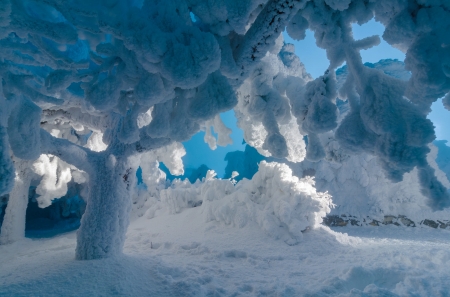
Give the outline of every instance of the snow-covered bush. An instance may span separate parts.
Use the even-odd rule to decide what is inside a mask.
[[[144,215],[149,219],[162,214],[176,214],[187,208],[201,207],[206,221],[219,221],[235,227],[242,228],[253,222],[271,236],[285,241],[289,244],[294,244],[301,240],[303,232],[311,228],[316,228],[331,209],[332,204],[330,194],[316,191],[313,178],[308,177],[300,179],[292,175],[292,171],[287,165],[275,162],[269,163],[262,161],[259,165],[259,170],[251,180],[244,179],[237,183],[232,179],[215,179],[215,171],[208,171],[207,177],[192,184],[186,179],[182,181],[178,179],[174,180],[168,188],[160,191],[160,198],[153,198],[152,203]]]
[[[215,220],[241,228],[253,221],[272,237],[279,238],[290,244],[296,244],[302,237],[302,232],[310,228],[315,228],[322,222],[322,218],[331,210],[331,196],[327,193],[316,192],[313,178],[304,178],[300,179],[292,175],[292,171],[287,165],[273,162],[269,163],[262,161],[257,172],[251,180],[244,179],[237,184],[235,189],[231,194],[221,196],[217,193],[214,200],[208,199],[203,201],[207,221]]]
[[[204,201],[218,199],[234,191],[234,185],[235,181],[226,179],[224,180],[215,178],[216,174],[213,170],[208,170],[205,178],[199,179],[192,183],[187,178],[183,180],[179,179],[175,179],[169,184],[167,188],[157,191],[156,195],[152,195],[151,203],[146,203],[144,207],[146,208],[145,216],[150,219],[160,214],[166,213],[173,214],[180,213],[183,209],[201,206]],[[144,197],[149,195],[144,193]]]

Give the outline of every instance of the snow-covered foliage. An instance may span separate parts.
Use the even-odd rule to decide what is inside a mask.
[[[305,161],[297,164],[289,163],[298,176],[315,176],[316,186],[319,191],[329,191],[336,206],[331,212],[332,216],[345,214],[355,216],[362,220],[368,217],[382,221],[385,215],[404,215],[413,220],[419,222],[425,219],[433,219],[442,220],[450,215],[448,209],[441,211],[434,211],[428,204],[427,197],[421,191],[420,181],[417,168],[405,174],[401,182],[394,182],[387,177],[383,166],[374,155],[363,151],[349,149],[339,141],[339,128],[344,129],[344,122],[352,112],[350,106],[352,102],[339,102],[339,127],[336,136],[332,132],[321,135],[321,141],[324,145],[324,159],[318,162]],[[444,144],[439,145],[439,150],[434,144],[429,144],[427,160],[437,179],[445,189],[450,189],[450,184],[445,172],[450,163],[450,159],[446,157],[448,148]],[[394,60],[383,60],[374,64],[365,64],[370,68],[379,70],[386,74],[406,81],[410,75],[405,69],[404,63]],[[345,88],[345,82],[349,76],[348,66],[337,69],[337,78],[338,88]]]
[[[224,198],[219,194],[206,193],[202,206],[206,212],[206,219],[220,221],[233,226],[241,228],[252,222],[257,223],[266,233],[275,238],[279,238],[289,244],[295,244],[302,239],[302,233],[308,229],[318,227],[325,215],[330,212],[331,202],[331,196],[326,193],[316,192],[312,178],[299,179],[292,175],[292,171],[287,165],[262,161],[257,172],[250,181],[245,179],[238,183],[234,191],[229,194],[225,193]]]
[[[230,136],[232,132],[231,128],[226,127],[219,115],[216,115],[214,119],[206,122],[204,128],[205,132],[204,141],[209,145],[210,149],[215,150],[217,147],[217,145],[224,146],[228,145],[233,143],[233,142]],[[217,135],[217,139],[213,135],[211,130],[212,128]]]
[[[209,171],[205,178],[192,184],[186,179],[182,181],[178,179],[174,180],[168,188],[160,190],[158,195],[148,196],[151,206],[146,210],[145,215],[148,219],[167,213],[172,214],[180,213],[184,208],[201,207],[206,221],[217,221],[240,228],[252,223],[257,225],[272,237],[281,239],[289,244],[296,244],[302,237],[302,232],[319,226],[324,216],[329,213],[332,205],[331,196],[326,193],[316,192],[313,179],[309,177],[300,179],[292,175],[292,171],[287,165],[273,162],[269,163],[262,161],[259,165],[258,171],[251,180],[244,179],[237,183],[232,179],[215,179],[215,171]]]
[[[237,102],[235,91],[257,64],[274,45],[288,21],[303,4],[298,1],[239,1],[206,5],[198,1],[162,1],[158,0],[98,2],[84,1],[4,1],[0,7],[0,61],[2,120],[0,131],[2,151],[0,165],[2,175],[0,193],[9,193],[13,185],[13,174],[8,145],[15,157],[34,161],[41,155],[52,155],[88,174],[88,203],[79,234],[80,246],[77,250],[77,258],[105,257],[118,251],[123,244],[134,186],[131,179],[139,165],[136,155],[189,139],[196,132],[213,126],[219,134],[218,145],[224,145],[230,142],[228,130],[216,115],[234,107]],[[67,170],[60,170],[60,179],[50,180],[46,176],[38,189],[43,206],[65,193],[65,185],[70,178]],[[184,170],[178,162],[171,163],[171,146],[162,154],[170,159],[163,160],[176,175]],[[105,234],[93,240],[91,230],[102,230]],[[122,195],[123,199],[107,199],[107,195]],[[107,205],[111,206],[111,218],[103,209]],[[115,173],[121,180],[110,174],[119,168],[123,171]],[[213,148],[214,142],[207,140]]]
[[[65,196],[68,191],[68,183],[72,180],[79,185],[87,182],[89,177],[83,172],[61,160],[57,157],[43,154],[33,164],[33,169],[36,174],[42,177],[39,184],[36,189],[36,194],[41,195],[36,199],[40,208],[44,208],[51,205],[53,199],[57,199]]]
[[[279,53],[269,54],[263,58],[259,66],[252,75],[251,80],[247,80],[238,91],[239,101],[235,109],[239,127],[244,130],[244,138],[247,143],[257,149],[259,153],[265,156],[284,157],[293,162],[298,162],[304,159],[306,152],[302,134],[292,114],[289,94],[293,98],[299,95],[299,91],[311,77],[306,72],[303,65],[295,54],[293,45],[285,44]],[[288,91],[292,89],[292,94]]]
[[[346,1],[345,5],[334,5],[334,2],[317,0],[308,2],[305,8],[299,11],[300,16],[292,18],[294,32],[308,28],[314,31],[317,45],[325,49],[330,63],[330,70],[345,61],[349,68],[349,75],[344,86],[340,91],[340,99],[349,99],[352,110],[342,122],[336,133],[336,137],[342,145],[353,151],[362,151],[376,156],[389,179],[396,182],[402,180],[404,174],[417,166],[421,192],[429,198],[429,205],[435,209],[441,209],[447,206],[450,200],[447,191],[436,178],[432,169],[426,160],[428,145],[434,138],[433,126],[426,116],[432,102],[447,93],[450,87],[450,81],[446,72],[448,61],[448,34],[443,33],[450,24],[448,5],[446,1],[396,1],[391,5],[391,1],[379,1],[368,3]],[[351,23],[356,22],[362,24],[374,17],[386,26],[383,38],[406,52],[405,66],[411,73],[411,78],[406,82],[392,78],[383,73],[363,66],[358,51],[369,48],[379,43],[379,38],[374,36],[359,40],[354,40],[351,30]],[[439,12],[431,19],[432,11]],[[306,22],[308,26],[296,25]],[[433,51],[433,55],[429,55],[428,51]]]

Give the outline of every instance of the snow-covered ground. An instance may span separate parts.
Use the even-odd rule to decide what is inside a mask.
[[[301,242],[293,246],[269,236],[254,222],[250,222],[243,228],[232,227],[216,221],[206,222],[203,207],[188,208],[177,214],[165,214],[148,220],[145,216],[133,220],[128,230],[123,257],[109,259],[86,261],[74,261],[75,232],[67,233],[50,239],[29,239],[0,247],[0,296],[398,296],[450,296],[450,231],[423,227],[410,228],[393,226],[328,228],[323,227],[305,233]]]

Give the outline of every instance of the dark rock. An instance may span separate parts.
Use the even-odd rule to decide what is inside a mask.
[[[415,223],[411,220],[407,218],[404,216],[399,216],[401,222],[404,226],[411,227],[415,227]]]
[[[439,224],[432,220],[425,219],[422,223],[422,224],[433,228],[437,228],[439,225]]]
[[[347,224],[347,222],[343,220],[343,219],[336,215],[332,215],[334,216],[328,216],[323,219],[323,223],[328,226],[346,226]]]
[[[450,226],[450,222],[448,222],[446,223],[438,220],[437,222],[439,223],[439,227],[443,229],[445,229]]]
[[[386,215],[388,216],[384,216],[383,224],[386,225],[390,224],[394,224],[394,220],[398,219],[396,217],[391,215]]]

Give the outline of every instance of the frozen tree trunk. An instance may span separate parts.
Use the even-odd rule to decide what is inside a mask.
[[[131,208],[131,193],[135,180],[135,170],[127,160],[116,159],[112,154],[108,156],[101,156],[93,165],[93,171],[90,175],[89,188],[89,195],[86,210],[82,218],[80,227],[77,234],[76,260],[84,260],[104,258],[114,256],[122,253],[126,233],[129,222],[129,215]]]
[[[0,244],[8,244],[24,238],[25,234],[25,229],[26,211],[28,203],[28,199],[29,189],[33,173],[31,168],[33,161],[23,160],[16,158],[14,158],[16,170],[16,174],[14,186],[10,194],[0,234]]]

